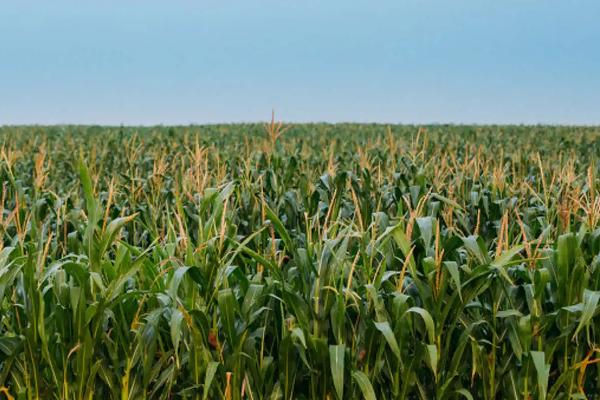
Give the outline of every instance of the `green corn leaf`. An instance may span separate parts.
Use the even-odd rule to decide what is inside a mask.
[[[81,183],[86,204],[86,210],[88,214],[88,218],[92,224],[97,222],[98,214],[97,203],[95,197],[94,197],[92,181],[90,176],[89,169],[81,157],[78,164],[79,172],[79,176]]]
[[[462,396],[468,400],[474,400],[473,397],[469,391],[463,388],[464,389],[460,389],[456,390],[456,393]]]
[[[339,345],[329,345],[330,363],[331,371],[333,379],[335,390],[340,400],[344,399],[344,365],[345,347],[344,343]]]
[[[369,379],[365,373],[361,371],[353,371],[352,376],[357,383],[360,389],[365,400],[376,400],[377,398],[375,392],[371,383]]]
[[[173,345],[175,354],[178,354],[179,345],[181,338],[181,329],[183,318],[182,312],[177,309],[172,309],[171,311],[170,330],[171,338]]]
[[[401,358],[400,350],[395,336],[388,321],[381,322],[375,322],[374,325],[383,335],[394,355],[399,359]]]
[[[431,246],[431,242],[434,234],[434,221],[432,217],[421,217],[416,219],[417,224],[426,249],[427,249]]]
[[[536,370],[537,374],[537,380],[539,391],[539,400],[545,400],[548,386],[548,382],[550,370],[550,365],[545,363],[545,353],[540,351],[531,351],[530,354]]]
[[[435,327],[433,319],[428,311],[422,308],[418,307],[413,307],[407,310],[407,314],[410,313],[415,313],[421,316],[425,324],[429,341],[431,344],[435,343]]]
[[[518,245],[513,247],[501,253],[501,255],[496,258],[491,264],[492,267],[497,268],[503,268],[508,265],[515,256],[520,253],[524,249],[524,245]]]
[[[450,273],[450,276],[454,283],[461,299],[462,300],[461,282],[459,269],[457,263],[452,261],[445,261],[443,264]]]
[[[0,339],[0,351],[7,357],[12,357],[19,349],[22,344],[24,338],[15,336],[2,336]]]
[[[203,391],[203,398],[204,400],[208,399],[209,393],[210,393],[210,389],[219,366],[219,362],[212,361],[208,363],[208,364],[205,377]]]
[[[234,348],[238,345],[236,329],[235,328],[235,315],[237,307],[237,301],[233,292],[232,289],[221,289],[218,294],[218,299],[219,309],[221,313],[221,323],[226,335],[229,345]]]
[[[439,200],[456,209],[462,211],[463,209],[458,203],[446,197],[439,194],[433,193],[431,195],[432,198]]]
[[[273,223],[276,232],[280,235],[288,249],[293,252],[295,251],[296,247],[293,242],[290,235],[281,221],[274,211],[269,208],[267,204],[264,204],[265,209],[267,218]]]
[[[124,225],[133,220],[137,215],[130,215],[132,216],[118,218],[110,222],[107,227],[106,231],[103,236],[100,254],[101,255],[106,251],[114,241],[117,235]]]
[[[427,345],[427,350],[429,363],[436,379],[437,379],[438,369],[437,371],[438,363],[438,354],[437,347],[434,345]]]
[[[593,291],[586,289],[584,292],[584,297],[582,314],[580,318],[579,323],[572,337],[575,338],[578,334],[584,327],[589,325],[596,311],[600,297],[600,291]]]
[[[480,264],[489,264],[490,260],[489,256],[481,239],[482,238],[472,235],[467,237],[462,238],[466,249],[471,254],[477,259]]]

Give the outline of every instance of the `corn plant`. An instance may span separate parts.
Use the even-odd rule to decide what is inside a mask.
[[[287,126],[272,118],[271,123],[152,128],[75,126],[0,127],[0,399],[344,399],[547,399],[594,398],[600,391],[600,315],[600,195],[596,159],[600,152],[600,131],[595,127],[503,126],[387,126],[372,124],[311,124]]]

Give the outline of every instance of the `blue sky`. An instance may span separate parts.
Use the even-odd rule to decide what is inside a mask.
[[[114,1],[28,1],[0,0],[0,124],[49,123],[147,124],[178,124],[267,120],[273,107],[279,118],[288,121],[345,121],[423,123],[529,123],[600,124],[600,1],[506,0],[435,0],[225,1]]]

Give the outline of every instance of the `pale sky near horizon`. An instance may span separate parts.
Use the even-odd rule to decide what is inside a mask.
[[[410,0],[198,1],[117,0],[102,1],[0,1],[0,124],[180,124],[269,120],[272,107],[283,121],[341,121],[403,123],[497,123],[600,124],[600,1],[465,0],[443,1]]]

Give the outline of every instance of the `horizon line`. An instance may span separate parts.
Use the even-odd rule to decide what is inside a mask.
[[[495,127],[499,126],[516,127],[549,127],[600,128],[600,123],[558,123],[538,122],[534,123],[530,122],[424,122],[420,123],[414,122],[361,121],[305,121],[283,120],[275,119],[276,122],[292,125],[368,125],[415,127],[424,126],[454,126]],[[59,123],[32,123],[0,124],[0,129],[11,128],[44,127],[82,127],[121,128],[144,128],[167,127],[198,127],[232,125],[258,125],[267,124],[271,122],[270,120],[256,120],[252,121],[223,121],[179,123],[121,123],[117,124],[107,123],[73,123],[69,122]]]

